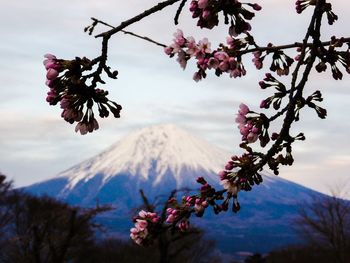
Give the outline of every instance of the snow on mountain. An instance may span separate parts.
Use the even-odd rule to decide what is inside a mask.
[[[219,181],[217,174],[224,166],[231,154],[220,149],[202,139],[197,138],[188,132],[172,124],[164,124],[144,128],[129,134],[103,152],[61,173],[54,178],[28,187],[32,192],[45,193],[76,203],[89,204],[98,198],[109,202],[117,201],[117,197],[124,197],[127,191],[137,192],[138,189],[146,189],[152,198],[158,194],[164,194],[168,191],[185,187],[199,187],[195,180],[199,176],[204,176],[210,183],[217,185]],[[278,182],[286,181],[275,176],[264,176],[263,188],[268,188]]]
[[[141,129],[126,136],[105,151],[61,173],[55,178],[27,187],[35,192],[44,192],[75,203],[88,203],[103,196],[103,200],[114,201],[121,192],[113,194],[114,189],[121,185],[124,191],[135,191],[146,188],[151,196],[183,187],[197,187],[196,178],[203,175],[210,183],[218,183],[218,172],[222,170],[230,154],[201,139],[197,138],[188,132],[171,124],[164,124]],[[160,192],[156,189],[165,190]]]
[[[157,177],[153,179],[153,186],[157,186],[162,180],[167,172],[171,171],[175,178],[177,186],[183,186],[184,179],[180,174],[186,169],[196,171],[204,171],[211,175],[216,174],[222,168],[230,155],[216,147],[203,140],[196,138],[186,131],[170,124],[145,128],[130,134],[100,154],[78,165],[59,174],[60,177],[69,177],[68,189],[74,188],[79,181],[87,181],[97,174],[103,174],[103,182],[107,181],[112,177],[119,174],[126,173],[132,176],[139,176],[145,180],[149,179],[150,170],[155,169]]]
[[[131,225],[130,216],[130,210],[137,207],[142,203],[138,190],[143,189],[150,201],[161,195],[167,196],[172,190],[187,187],[192,188],[200,188],[195,179],[199,176],[203,176],[216,186],[219,180],[217,175],[231,155],[205,141],[195,137],[189,133],[173,125],[168,124],[145,128],[130,134],[100,154],[59,174],[54,178],[27,187],[26,191],[36,194],[46,194],[63,199],[70,203],[85,206],[95,205],[97,200],[100,204],[111,204],[115,206],[116,210],[99,219],[113,234],[122,235],[127,233]],[[300,242],[293,228],[293,221],[297,216],[300,205],[320,194],[305,187],[272,175],[265,175],[263,184],[255,186],[251,192],[243,192],[238,195],[242,208],[238,214],[226,213],[220,216],[220,220],[209,211],[202,219],[195,223],[208,231],[208,235],[215,240],[222,251],[230,252],[237,251],[258,251],[265,252],[282,245]]]

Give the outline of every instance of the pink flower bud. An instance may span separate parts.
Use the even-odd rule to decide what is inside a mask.
[[[259,129],[257,127],[253,127],[251,131],[254,133],[257,133],[255,134],[259,133]]]
[[[232,170],[234,167],[234,165],[232,161],[230,161],[226,164],[225,169],[228,170]]]
[[[164,52],[168,55],[171,55],[173,51],[173,48],[169,46],[168,46],[164,48]]]
[[[45,58],[49,59],[53,60],[51,59],[56,59],[56,56],[52,54],[47,53],[47,54],[44,55]]]
[[[212,13],[208,10],[204,10],[202,14],[202,18],[205,20],[208,20],[210,18],[211,14]]]
[[[249,111],[249,110],[248,106],[243,103],[242,102],[239,106],[240,110],[239,112],[243,115],[246,115]]]
[[[196,82],[198,82],[202,79],[202,75],[198,72],[195,72],[193,76],[193,80]]]
[[[253,143],[258,139],[258,135],[254,133],[250,132],[247,136],[247,139],[248,143]]]
[[[56,70],[52,68],[48,69],[46,76],[48,80],[53,80],[57,78],[59,74],[60,73]]]
[[[46,80],[45,84],[49,87],[52,88],[53,86],[53,81],[51,80]]]
[[[248,136],[248,135],[250,131],[249,127],[245,126],[241,126],[240,129],[240,131],[241,135],[246,136],[244,137]]]
[[[136,220],[137,222],[135,223],[135,227],[139,230],[145,230],[147,228],[148,224],[149,223],[145,220],[138,219]]]
[[[223,180],[225,177],[226,179],[227,173],[226,171],[225,171],[221,171],[219,174],[220,179]]]
[[[253,9],[257,11],[259,11],[263,8],[258,4],[256,3],[252,5]]]
[[[198,6],[201,10],[202,9],[206,8],[208,4],[208,0],[198,0]]]
[[[169,223],[173,223],[174,222],[176,218],[171,214],[167,217],[166,222]]]
[[[266,100],[262,100],[260,104],[260,108],[267,108],[267,105]]]

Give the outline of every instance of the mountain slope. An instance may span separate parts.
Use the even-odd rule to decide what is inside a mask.
[[[198,188],[199,186],[195,181],[198,176],[203,176],[214,185],[218,185],[217,173],[222,169],[230,154],[208,143],[173,125],[161,125],[147,128],[134,132],[115,144],[105,151],[61,173],[55,178],[29,186],[25,190],[37,194],[48,194],[65,200],[72,204],[87,206],[94,205],[97,201],[101,204],[109,203],[116,207],[116,210],[98,219],[108,226],[111,234],[128,235],[128,229],[131,225],[131,210],[141,204],[141,200],[138,190],[143,189],[150,201],[160,195],[167,196],[173,189],[186,188]],[[254,187],[250,193],[240,193],[239,197],[242,209],[238,214],[230,212],[217,216],[208,211],[204,217],[199,220],[194,220],[196,224],[207,230],[209,237],[216,240],[221,250],[230,253],[240,251],[256,251],[265,252],[282,245],[300,242],[293,228],[293,223],[297,215],[300,204],[309,201],[312,197],[320,194],[307,188],[275,176],[269,176],[265,175],[263,184]]]
[[[152,197],[160,193],[158,189],[173,189],[185,187],[198,186],[195,182],[197,176],[204,176],[212,183],[217,182],[217,173],[223,166],[230,155],[205,141],[195,137],[174,125],[169,124],[146,128],[132,133],[98,155],[61,173],[55,178],[30,186],[29,190],[37,193],[44,192],[72,202],[87,205],[93,203],[97,197],[110,202],[125,196],[125,192],[137,192],[139,188],[148,189]],[[57,183],[55,187],[51,187],[53,180]],[[57,185],[65,185],[59,190]],[[112,190],[119,186],[123,189]]]

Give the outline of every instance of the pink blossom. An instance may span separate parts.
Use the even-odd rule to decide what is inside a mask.
[[[139,233],[139,229],[135,228],[131,228],[130,231],[131,233],[135,235],[135,234]]]
[[[234,57],[229,57],[230,68],[233,70],[237,67],[237,62]]]
[[[231,193],[233,195],[237,195],[238,191],[239,193],[240,188],[239,186],[233,183],[227,179],[225,179],[220,182],[220,183],[223,187],[223,188],[227,190],[227,192]]]
[[[228,173],[227,171],[221,171],[220,173],[219,171],[219,176],[221,180],[225,179]]]
[[[257,141],[258,137],[258,134],[251,132],[247,135],[247,139],[248,143],[255,143],[253,142]]]
[[[184,220],[180,222],[178,226],[180,230],[180,231],[184,232],[189,228],[189,224],[188,220]]]
[[[170,46],[164,48],[164,52],[168,55],[171,55],[172,54],[174,49]]]
[[[198,0],[198,6],[201,10],[202,9],[206,8],[208,4],[208,0]]]
[[[226,37],[226,42],[231,48],[234,47],[234,43],[235,39],[230,36]]]
[[[166,220],[167,223],[171,223],[175,222],[176,218],[174,215],[170,214],[170,216],[169,214]]]
[[[211,16],[211,12],[208,10],[204,10],[202,14],[202,18],[205,20],[209,20]]]
[[[239,129],[240,129],[241,136],[242,135],[245,137],[249,134],[250,130],[247,126],[241,125]]]
[[[263,66],[262,62],[260,58],[256,58],[256,57],[252,59],[252,61],[257,69],[261,69]]]
[[[51,68],[57,70],[61,69],[60,68],[60,65],[55,62],[51,61],[49,61],[46,63],[45,64],[46,71],[47,70]]]
[[[211,44],[208,40],[208,38],[203,38],[201,41],[200,40],[198,45],[200,50],[202,50],[203,53],[210,53],[211,51],[210,46],[211,48]]]
[[[194,38],[192,37],[188,37],[187,40],[187,48],[188,48],[186,52],[186,53],[191,56],[195,56],[198,51],[198,47],[196,43]]]
[[[244,115],[248,114],[250,110],[248,106],[246,104],[242,103],[239,105],[239,110],[240,108],[239,113],[243,115]]]
[[[139,219],[137,219],[135,225],[136,228],[143,231],[144,230],[147,228],[148,224],[149,223],[145,220]]]
[[[53,86],[54,81],[53,80],[49,80],[47,79],[45,83],[48,87],[52,88]]]
[[[236,123],[240,124],[244,124],[246,121],[246,119],[244,115],[238,114],[237,115],[237,116],[235,120]]]
[[[224,61],[228,60],[229,58],[229,56],[226,52],[222,51],[218,51],[220,52],[215,52],[214,57],[219,60]]]
[[[147,212],[143,210],[142,210],[139,212],[139,216],[142,218],[146,218],[147,214]]]
[[[204,207],[200,204],[195,204],[194,209],[196,213],[200,214],[204,212]]]
[[[232,170],[234,167],[234,165],[232,161],[230,161],[225,165],[225,169],[228,170]]]
[[[43,56],[46,58],[52,60],[52,59],[56,59],[56,56],[52,54],[50,54],[48,53]]]
[[[198,82],[202,79],[202,74],[201,76],[200,72],[195,72],[193,76],[193,81],[194,79],[197,83]]]
[[[253,9],[257,11],[259,11],[263,8],[258,4],[256,3],[252,5]]]
[[[56,94],[57,95],[55,90],[54,89],[50,89],[50,90],[47,94],[48,96],[46,97],[46,101],[50,103],[51,104],[53,103],[55,98],[56,98]]]
[[[84,135],[88,133],[88,128],[86,123],[80,122],[76,125],[75,130],[75,132],[78,132],[79,131],[81,135]]]
[[[257,127],[253,127],[251,130],[253,131],[251,132],[258,134],[259,133],[259,129]]]
[[[211,57],[208,61],[208,68],[210,69],[212,68],[217,69],[217,66],[218,68],[220,62],[219,61],[219,60],[213,57]]]
[[[57,78],[59,74],[60,73],[56,70],[52,68],[51,68],[47,70],[47,72],[46,76],[48,80],[53,80]]]
[[[227,61],[223,61],[222,63],[221,61],[218,67],[221,71],[227,71],[229,68],[229,63]]]
[[[186,40],[185,39],[183,35],[183,31],[179,29],[177,29],[177,31],[173,34],[175,38],[174,41],[177,45],[182,46],[184,45]]]
[[[92,122],[93,126],[92,124],[93,128],[90,132],[93,130],[99,130],[97,129],[101,127],[99,126],[97,121],[95,118]]]
[[[180,65],[183,69],[185,69],[187,64],[186,53],[182,50],[178,53],[178,57],[177,60]]]
[[[71,108],[65,108],[61,114],[61,117],[65,120],[71,123],[73,123],[75,121],[80,121],[83,117],[84,114],[83,113],[81,110],[79,111],[76,110]]]
[[[62,109],[66,109],[70,107],[71,104],[69,99],[65,97],[63,97],[60,102],[60,105]]]

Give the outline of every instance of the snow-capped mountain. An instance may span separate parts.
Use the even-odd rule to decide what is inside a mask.
[[[90,204],[97,198],[101,201],[113,201],[122,193],[116,190],[118,184],[123,185],[124,190],[135,192],[142,188],[148,191],[153,198],[155,194],[168,193],[160,189],[169,190],[197,186],[196,177],[204,176],[213,183],[217,182],[217,174],[223,167],[230,154],[216,147],[201,139],[195,137],[186,131],[171,124],[167,124],[145,128],[130,134],[113,145],[105,151],[61,173],[56,178],[28,187],[35,192],[45,192],[74,203]],[[107,194],[109,200],[104,200]],[[106,193],[107,189],[111,189],[109,193]]]
[[[126,173],[132,177],[139,176],[141,180],[148,180],[150,176],[150,172],[153,171],[157,174],[152,181],[152,186],[157,187],[165,177],[166,173],[171,172],[178,188],[184,185],[188,179],[192,180],[194,178],[183,178],[182,173],[187,170],[203,171],[211,175],[215,174],[218,170],[222,168],[225,161],[229,156],[228,154],[208,143],[193,136],[189,133],[173,125],[169,124],[146,128],[133,133],[118,142],[102,153],[60,174],[59,176],[69,178],[68,190],[74,188],[78,183],[82,181],[86,182],[92,178],[98,173],[103,175],[103,185],[113,177],[119,174]]]
[[[109,203],[117,208],[114,213],[108,215],[100,220],[108,225],[112,232],[127,235],[128,229],[131,225],[130,216],[130,211],[141,204],[141,200],[138,190],[142,188],[151,201],[159,195],[168,195],[172,190],[187,187],[192,189],[200,187],[196,182],[197,176],[204,176],[211,184],[218,185],[218,178],[217,173],[222,169],[229,158],[230,154],[191,134],[173,125],[160,125],[141,129],[125,137],[105,151],[61,173],[55,177],[46,181],[29,186],[25,190],[37,194],[47,194],[67,201],[72,204],[77,204],[85,206],[94,205],[97,201],[101,204]],[[203,219],[196,221],[199,226],[209,230],[209,236],[217,241],[220,248],[224,251],[256,251],[265,252],[277,246],[298,242],[298,238],[292,226],[297,215],[300,204],[309,201],[311,197],[320,194],[307,188],[275,176],[265,175],[263,183],[248,193],[241,193],[239,197],[242,209],[238,214],[227,213],[218,217],[209,212]]]

